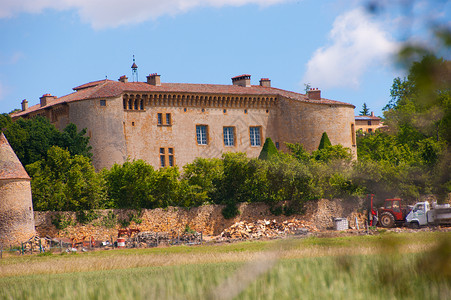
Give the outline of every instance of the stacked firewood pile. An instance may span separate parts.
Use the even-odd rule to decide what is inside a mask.
[[[22,243],[21,242],[20,248],[21,246],[21,252],[23,248],[24,253],[31,252],[29,253],[43,252],[50,248],[51,240],[52,239],[46,238],[40,238],[37,234],[26,241]]]
[[[188,244],[200,244],[202,241],[202,233],[196,232],[188,233],[186,232],[176,237],[177,239],[177,243]]]
[[[161,245],[187,244],[200,244],[202,241],[202,234],[197,232],[187,233],[185,232],[180,234],[174,231],[170,233],[166,232],[152,232],[142,232],[138,233],[136,237],[133,241],[137,241],[138,247],[155,247]]]
[[[153,247],[157,246],[162,243],[167,244],[170,239],[170,234],[166,232],[152,232],[148,231],[150,232],[141,232],[137,234],[136,239],[137,244],[138,242],[138,247]]]
[[[309,232],[317,231],[316,227],[304,220],[295,220],[280,222],[274,220],[271,221],[267,220],[260,220],[253,222],[242,221],[234,224],[225,230],[220,234],[219,238],[234,239],[249,239],[272,238],[280,237],[292,234],[306,234]]]

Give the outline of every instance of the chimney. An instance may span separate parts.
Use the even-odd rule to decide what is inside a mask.
[[[158,73],[152,73],[154,74],[149,74],[147,77],[147,83],[151,85],[157,86],[161,86],[160,75],[156,74]]]
[[[308,92],[307,90],[307,95],[309,99],[314,100],[320,100],[321,98],[321,90],[320,90],[317,88],[311,88]]]
[[[128,78],[124,75],[122,76],[117,80],[124,83],[126,83],[128,82]]]
[[[374,117],[375,116],[373,110],[371,113],[371,117]]]
[[[28,102],[25,98],[21,103],[22,107],[22,111],[24,111],[28,109]]]
[[[260,86],[265,87],[271,87],[271,80],[268,78],[261,78],[260,82]]]
[[[56,96],[52,96],[51,94],[45,94],[41,97],[40,98],[40,105],[41,107],[46,106],[49,102],[47,101],[52,100],[56,98]]]
[[[250,82],[251,75],[247,74],[243,74],[243,75],[236,76],[232,78],[231,77],[233,85],[235,85],[245,87],[250,87],[251,85],[251,80]]]

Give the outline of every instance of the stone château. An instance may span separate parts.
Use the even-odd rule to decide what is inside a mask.
[[[208,84],[162,83],[158,74],[150,74],[147,78],[147,82],[129,82],[126,76],[120,77],[118,81],[105,79],[84,84],[73,88],[73,93],[60,97],[44,94],[40,99],[40,104],[28,107],[28,100],[22,100],[22,110],[12,115],[13,120],[22,117],[44,116],[60,130],[72,122],[80,129],[87,128],[93,154],[93,163],[97,170],[110,167],[115,163],[121,164],[127,160],[142,159],[157,168],[175,165],[182,166],[193,161],[197,157],[211,158],[220,156],[226,152],[245,152],[250,157],[258,157],[266,137],[271,137],[278,149],[287,150],[285,143],[301,143],[308,152],[317,149],[323,132],[327,132],[332,144],[339,144],[351,149],[354,158],[356,154],[354,105],[322,98],[320,89],[311,89],[305,94],[298,93],[271,87],[271,81],[267,78],[262,78],[258,85],[251,85],[251,76],[247,74],[233,77],[231,85]]]

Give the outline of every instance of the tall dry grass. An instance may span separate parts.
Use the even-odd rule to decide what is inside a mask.
[[[317,239],[248,243],[221,246],[183,247],[134,252],[127,250],[98,253],[43,257],[16,258],[0,261],[0,299],[236,299],[392,299],[444,299],[451,294],[451,239],[449,234],[434,237],[422,235],[414,237],[390,236],[386,238],[374,237],[360,237],[341,239]]]

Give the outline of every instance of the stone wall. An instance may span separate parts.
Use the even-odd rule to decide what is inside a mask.
[[[31,195],[30,181],[25,179],[13,179],[9,180],[0,180],[0,245],[5,246],[14,245],[27,240],[35,234],[34,228],[33,213]]]
[[[130,228],[138,228],[142,231],[165,232],[171,232],[182,233],[187,225],[191,228],[206,235],[219,235],[223,230],[240,221],[253,222],[260,220],[274,220],[278,222],[289,221],[295,219],[303,220],[309,223],[312,230],[324,230],[333,227],[333,218],[347,217],[350,225],[355,226],[355,217],[359,217],[359,223],[363,226],[363,214],[358,213],[359,201],[348,202],[341,200],[322,200],[311,202],[306,205],[306,211],[304,215],[278,216],[273,215],[265,204],[257,203],[242,203],[239,207],[241,214],[233,219],[225,220],[221,213],[223,206],[219,205],[210,205],[189,209],[171,207],[164,209],[143,210],[140,219],[142,220],[141,224],[131,223]],[[97,213],[101,216],[87,225],[72,225],[62,230],[57,230],[51,221],[56,215],[63,214],[75,223],[75,213],[69,212],[64,213],[56,212],[35,212],[36,230],[41,237],[47,236],[65,238],[75,238],[80,239],[91,236],[98,240],[104,240],[116,237],[120,225],[116,224],[112,229],[104,226],[103,219],[111,211],[119,219],[129,219],[130,214],[137,214],[137,211],[125,210],[102,210]]]

